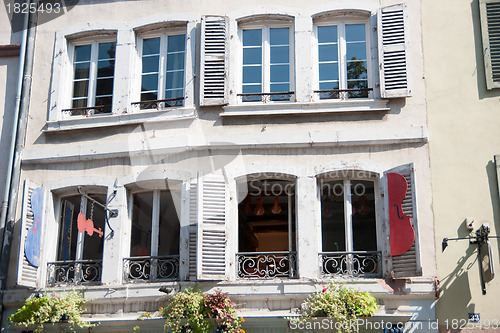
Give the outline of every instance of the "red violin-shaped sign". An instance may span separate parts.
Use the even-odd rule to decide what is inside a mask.
[[[103,233],[101,229],[96,229],[95,230],[93,221],[90,219],[87,220],[84,214],[80,212],[78,216],[77,222],[78,232],[83,233],[87,232],[89,236],[92,236],[95,231],[101,238],[103,235]]]
[[[390,224],[390,241],[391,255],[393,256],[400,255],[408,251],[413,244],[415,239],[415,232],[410,220],[410,217],[405,215],[402,209],[402,201],[405,199],[408,188],[407,180],[401,175],[397,173],[387,173],[388,189],[389,216]]]

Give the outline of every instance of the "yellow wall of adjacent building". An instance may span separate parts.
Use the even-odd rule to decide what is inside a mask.
[[[487,284],[487,294],[482,296],[476,245],[470,245],[466,240],[449,242],[448,248],[442,253],[441,244],[443,238],[464,237],[468,235],[464,221],[468,216],[475,219],[475,230],[483,223],[490,223],[492,235],[500,235],[500,210],[497,177],[494,156],[500,153],[500,89],[486,90],[478,0],[468,1],[444,0],[422,0],[422,16],[424,59],[433,192],[438,275],[441,293],[436,310],[441,329],[452,328],[452,320],[468,320],[468,313],[479,313],[483,326],[489,320],[500,320],[500,277]],[[491,239],[494,263],[500,270],[498,239]]]

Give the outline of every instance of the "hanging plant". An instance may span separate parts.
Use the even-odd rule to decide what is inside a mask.
[[[239,332],[245,333],[240,327],[242,319],[236,315],[236,306],[225,293],[217,291],[213,294],[201,293],[190,288],[176,294],[168,305],[161,310],[162,317],[166,317],[165,331],[175,333],[208,333],[214,324],[219,331],[234,333]]]
[[[317,317],[325,317],[333,319],[339,323],[338,327],[342,327],[342,331],[348,333],[353,331],[350,322],[355,321],[360,318],[371,317],[378,309],[377,300],[367,292],[364,292],[343,286],[339,286],[331,283],[324,286],[321,291],[315,293],[309,296],[303,306],[303,310],[301,316],[294,320],[303,321],[311,320]]]
[[[74,330],[76,326],[81,328],[95,326],[94,324],[84,321],[81,317],[85,300],[80,293],[73,291],[63,296],[57,296],[53,294],[50,295],[46,294],[33,296],[27,299],[24,305],[20,308],[14,314],[9,317],[9,323],[14,324],[21,325],[34,330],[36,332],[43,332],[44,324],[62,322],[68,322],[70,330]]]

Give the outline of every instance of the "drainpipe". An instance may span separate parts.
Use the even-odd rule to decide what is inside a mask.
[[[24,18],[23,26],[22,41],[19,60],[19,71],[16,96],[9,156],[7,172],[5,179],[5,189],[2,200],[0,219],[0,239],[2,243],[0,261],[0,326],[3,325],[4,308],[3,305],[3,298],[7,280],[7,272],[9,264],[12,237],[12,233],[16,212],[16,207],[20,181],[21,161],[21,153],[24,143],[26,132],[27,116],[31,86],[31,77],[33,65],[35,33],[37,14],[31,15],[27,13]],[[27,8],[30,8],[30,4],[33,0],[26,0]]]

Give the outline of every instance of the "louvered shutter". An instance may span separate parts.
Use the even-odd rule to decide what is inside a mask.
[[[200,103],[202,106],[217,105],[222,105],[227,104],[227,84],[226,80],[227,74],[227,47],[228,21],[226,17],[220,16],[205,16],[202,19],[201,42],[200,97]]]
[[[42,248],[42,236],[44,213],[44,189],[32,182],[26,180],[24,186],[22,208],[21,225],[18,258],[17,283],[19,285],[34,288],[39,288],[40,263]]]
[[[206,175],[198,183],[198,204],[200,209],[198,211],[199,216],[198,233],[197,237],[199,246],[198,245],[197,267],[198,279],[209,280],[221,280],[226,278],[226,185],[224,177],[220,175]]]
[[[188,228],[189,235],[188,242],[189,261],[188,262],[188,279],[192,281],[196,280],[197,276],[197,238],[198,216],[198,198],[197,183],[194,179],[190,184],[189,195],[189,208],[190,224]]]
[[[409,79],[409,53],[408,22],[407,9],[406,4],[401,4],[383,8],[378,12],[378,30],[380,81],[380,90],[382,98],[405,97],[411,95],[411,89]]]
[[[392,275],[396,278],[417,276],[421,276],[420,260],[418,238],[418,225],[416,203],[414,168],[414,164],[409,164],[400,166],[384,172],[385,180],[387,184],[387,173],[393,172],[401,175],[406,179],[408,186],[406,197],[402,203],[402,208],[405,215],[410,217],[411,222],[415,232],[415,241],[408,251],[400,255],[392,256]],[[385,195],[386,211],[386,223],[389,223],[388,214],[389,210],[388,203],[388,195]],[[385,191],[387,194],[387,185],[386,183]]]
[[[480,0],[480,6],[481,26],[483,45],[483,51],[487,89],[500,88],[500,0]]]

